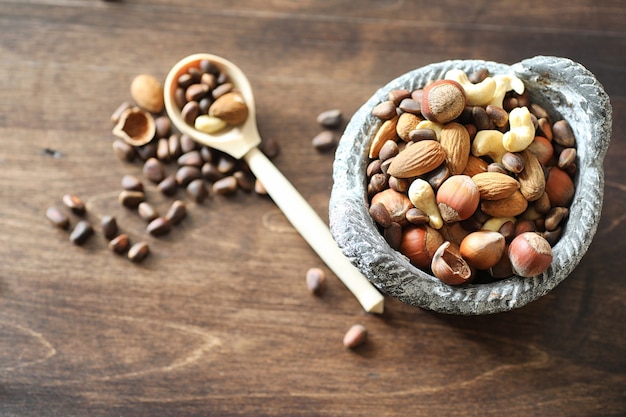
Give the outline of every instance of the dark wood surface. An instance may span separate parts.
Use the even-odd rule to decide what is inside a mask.
[[[620,0],[497,1],[241,1],[135,0],[112,2],[89,0],[0,0],[0,416],[616,416],[626,414],[626,365],[624,255],[626,251],[626,145],[626,4]],[[323,110],[340,107],[347,119],[378,88],[404,72],[429,63],[454,58],[489,59],[509,64],[534,55],[563,55],[583,64],[596,75],[611,97],[614,114],[613,138],[606,161],[606,185],[602,219],[593,244],[576,271],[550,294],[519,310],[491,316],[465,317],[439,315],[387,299],[384,315],[368,315],[294,230],[269,198],[241,192],[230,198],[215,196],[199,206],[189,201],[189,216],[165,238],[150,238],[137,215],[117,204],[123,174],[141,175],[141,165],[122,162],[113,154],[110,115],[129,95],[130,80],[141,72],[162,78],[177,60],[194,52],[209,52],[228,57],[248,74],[257,98],[259,127],[263,137],[275,139],[282,148],[274,162],[325,220],[327,216],[333,154],[316,152],[310,141],[320,130],[314,118]],[[74,193],[87,201],[88,217],[96,226],[103,215],[115,215],[124,232],[149,242],[153,253],[139,265],[109,252],[100,230],[82,248],[69,243],[68,232],[56,229],[45,218],[46,207],[60,204],[64,193]],[[328,291],[321,297],[310,296],[303,281],[306,270],[317,265],[329,274]],[[364,324],[370,333],[366,343],[353,351],[342,347],[343,334],[354,323]],[[161,210],[171,202],[148,185],[148,196]]]

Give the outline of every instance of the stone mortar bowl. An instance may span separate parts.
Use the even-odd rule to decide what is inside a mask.
[[[409,72],[395,79],[379,90],[354,114],[346,128],[337,148],[333,169],[333,186],[329,206],[330,229],[343,252],[351,261],[379,290],[408,304],[442,313],[465,315],[479,315],[508,311],[525,305],[545,295],[566,278],[579,263],[591,243],[600,219],[604,188],[603,161],[610,141],[612,122],[612,111],[608,95],[592,73],[581,65],[565,58],[538,56],[510,65],[479,60],[453,60],[432,64]],[[391,248],[383,238],[370,216],[365,173],[368,162],[369,143],[382,122],[370,114],[374,106],[387,99],[388,91],[402,88],[411,90],[423,87],[429,81],[443,78],[449,69],[460,69],[469,74],[484,67],[492,74],[514,74],[524,81],[533,101],[543,106],[555,120],[566,119],[571,126],[577,141],[578,172],[575,178],[576,192],[570,208],[570,215],[561,238],[553,248],[553,261],[546,273],[530,278],[515,276],[491,283],[450,286],[412,265],[405,256]]]

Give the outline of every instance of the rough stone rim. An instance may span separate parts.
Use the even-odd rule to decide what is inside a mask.
[[[344,253],[351,261],[381,291],[408,304],[443,313],[469,315],[498,313],[521,307],[548,293],[571,273],[585,254],[595,234],[600,218],[604,189],[603,161],[611,138],[612,113],[609,97],[593,74],[580,64],[565,58],[545,56],[538,56],[510,65],[480,60],[452,60],[428,65],[402,75],[381,88],[354,114],[346,128],[337,148],[333,170],[333,186],[329,206],[329,215],[331,232]],[[493,283],[452,287],[411,265],[407,258],[388,246],[376,228],[367,211],[365,174],[369,141],[381,122],[370,114],[374,106],[385,99],[389,91],[400,88],[413,89],[424,86],[428,81],[443,78],[446,71],[457,68],[469,73],[485,67],[492,74],[514,74],[523,80],[533,99],[547,109],[555,120],[562,118],[568,120],[577,139],[579,171],[575,179],[576,191],[570,211],[570,217],[561,239],[553,248],[554,258],[552,265],[544,274],[530,278],[513,277]]]

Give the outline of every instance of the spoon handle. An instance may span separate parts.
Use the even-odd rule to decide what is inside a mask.
[[[340,250],[330,232],[328,227],[308,203],[288,180],[258,148],[253,147],[244,157],[253,173],[261,182],[269,195],[296,229],[327,265],[355,296],[366,311],[373,313],[382,313],[384,309],[384,298],[376,289],[348,259]]]

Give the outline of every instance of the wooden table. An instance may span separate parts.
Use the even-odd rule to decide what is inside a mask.
[[[0,0],[0,368],[0,416],[436,416],[617,416],[626,413],[625,290],[623,279],[626,226],[626,145],[626,5],[620,0],[596,1],[502,1],[386,2],[133,0],[110,2],[91,0]],[[260,132],[282,146],[274,162],[325,220],[332,181],[333,152],[318,152],[310,141],[321,130],[315,116],[326,109],[341,108],[346,120],[379,87],[410,69],[451,58],[484,59],[510,63],[539,54],[570,57],[593,71],[613,99],[613,140],[607,156],[603,217],[593,243],[577,270],[550,294],[525,307],[503,314],[475,317],[445,316],[387,299],[384,315],[367,314],[291,226],[269,198],[242,191],[231,197],[215,196],[198,205],[179,192],[188,205],[188,217],[166,237],[147,236],[143,220],[117,202],[123,174],[141,175],[141,164],[123,162],[113,154],[110,115],[128,97],[132,77],[144,72],[162,79],[177,60],[194,52],[210,52],[227,57],[248,73],[256,96]],[[44,216],[48,206],[60,206],[66,192],[83,198],[97,233],[83,246],[70,244],[67,231],[54,228]],[[98,225],[103,215],[114,215],[133,241],[147,240],[153,252],[137,265],[109,251]],[[319,298],[308,293],[303,276],[310,267],[321,267],[328,275],[328,290]],[[368,342],[353,351],[342,347],[343,334],[356,322],[369,330]],[[172,203],[147,182],[148,197],[160,210]]]

